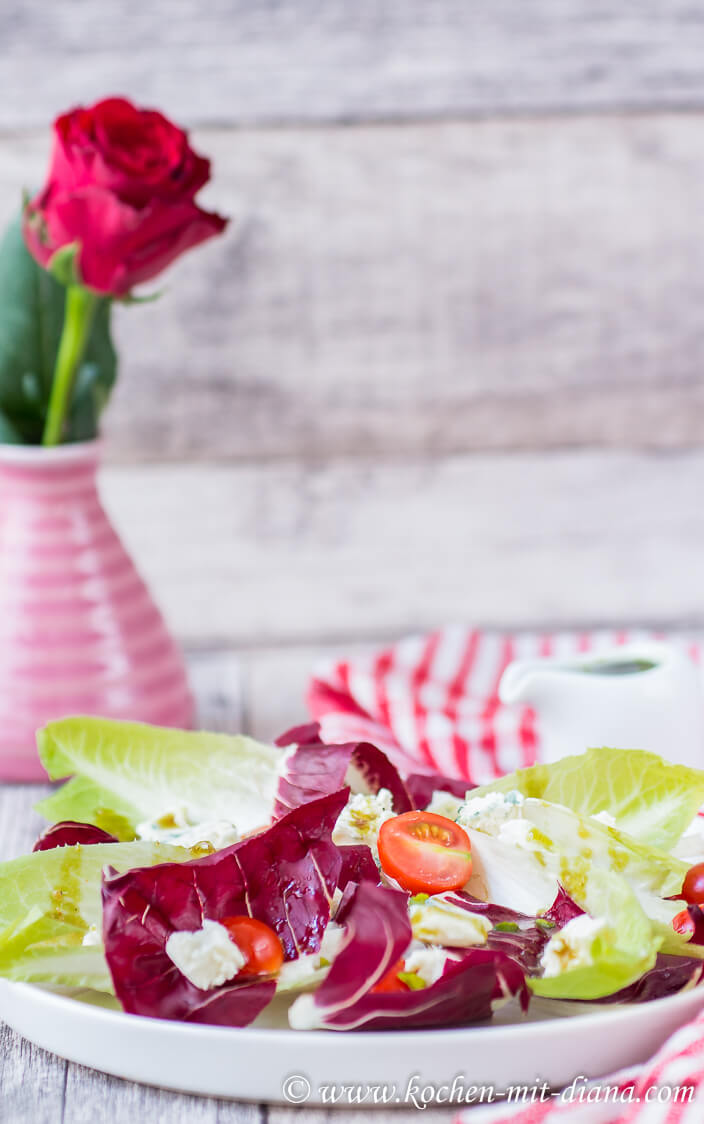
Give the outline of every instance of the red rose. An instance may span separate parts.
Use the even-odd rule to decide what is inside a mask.
[[[58,118],[54,124],[55,142],[46,187],[25,207],[24,234],[29,251],[46,268],[56,252],[66,245],[79,243],[77,262],[83,284],[99,293],[125,296],[133,287],[155,277],[182,252],[223,231],[227,220],[199,208],[193,198],[210,177],[210,163],[191,149],[186,133],[156,111],[139,109],[124,98],[110,98],[88,109],[78,108]]]

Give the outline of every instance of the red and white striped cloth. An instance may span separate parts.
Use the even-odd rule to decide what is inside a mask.
[[[647,1064],[611,1075],[585,1085],[578,1083],[574,1099],[557,1093],[547,1100],[526,1105],[506,1104],[485,1108],[462,1110],[454,1124],[701,1124],[704,1119],[704,1012],[674,1033]]]
[[[536,715],[530,707],[505,707],[498,699],[498,686],[505,667],[514,659],[553,655],[567,657],[616,644],[665,638],[662,633],[644,630],[598,630],[587,632],[497,633],[451,626],[429,634],[410,637],[367,656],[348,661],[340,661],[320,667],[309,685],[308,704],[312,715],[321,722],[323,739],[330,743],[367,739],[386,751],[403,771],[438,772],[482,783],[540,759],[540,730]],[[701,633],[666,637],[699,661]]]
[[[555,655],[566,657],[611,645],[662,638],[681,646],[698,663],[702,634],[668,636],[647,630],[603,630],[587,632],[499,633],[449,627],[428,635],[410,637],[365,657],[319,667],[309,687],[308,702],[312,715],[321,722],[323,739],[330,743],[366,739],[383,748],[404,771],[436,771],[481,783],[540,759],[540,731],[538,718],[530,707],[503,707],[498,698],[498,685],[505,668],[513,659]],[[461,1113],[459,1124],[489,1121],[497,1124],[631,1124],[700,1124],[704,1119],[704,1013],[672,1036],[648,1064],[599,1081],[598,1085],[634,1086],[631,1102],[561,1102],[559,1098],[526,1106],[502,1105],[490,1110],[474,1109]],[[649,1088],[694,1084],[695,1100],[665,1103],[647,1099]]]

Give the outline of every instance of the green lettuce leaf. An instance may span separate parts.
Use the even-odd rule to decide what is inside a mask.
[[[0,975],[10,979],[85,987],[110,992],[112,987],[100,940],[102,929],[101,872],[106,865],[121,872],[162,862],[179,862],[193,858],[189,849],[148,842],[64,846],[37,852],[0,864]],[[90,929],[95,932],[98,944],[83,945],[83,939]]]
[[[460,816],[459,820],[468,832],[472,846],[474,868],[467,889],[478,897],[528,913],[538,913],[548,908],[559,883],[582,908],[586,909],[585,895],[588,878],[595,869],[620,875],[630,886],[646,913],[653,921],[668,924],[676,911],[676,904],[663,900],[679,893],[688,865],[668,854],[648,846],[622,832],[559,805],[528,796],[519,807],[519,817],[504,822],[488,817],[483,824],[483,829],[467,827]]]
[[[523,849],[484,832],[464,827],[470,839],[472,851],[472,875],[464,888],[475,897],[483,901],[507,907],[529,915],[536,915],[548,910],[555,898],[558,887],[558,864],[552,864],[552,870],[541,853]]]
[[[676,844],[704,801],[704,771],[669,763],[648,751],[602,748],[591,748],[584,754],[564,758],[553,764],[542,764],[518,771],[471,792],[473,797],[492,791],[506,792],[517,789],[524,795],[560,804],[586,817],[605,811],[615,818],[619,829],[641,842],[667,852]]]
[[[41,759],[52,780],[74,775],[73,779],[36,807],[51,822],[68,819],[97,824],[122,839],[134,838],[138,823],[154,820],[177,809],[185,809],[192,823],[219,820],[233,822],[241,835],[270,822],[282,751],[243,736],[194,732],[87,717],[73,717],[50,723],[38,732],[37,739]]]
[[[662,938],[641,907],[635,894],[620,876],[595,868],[587,878],[584,895],[584,904],[591,918],[604,921],[603,927],[594,935],[589,947],[588,963],[566,961],[565,970],[557,975],[528,979],[528,985],[535,994],[543,997],[567,1000],[594,1000],[610,995],[634,982],[654,965],[657,953],[662,944]],[[558,931],[550,940],[558,942],[564,940]]]
[[[543,855],[548,866],[554,870],[565,889],[582,906],[587,876],[594,867],[621,874],[643,898],[654,897],[661,899],[679,893],[688,868],[686,863],[639,841],[623,831],[610,827],[562,806],[539,799],[527,798],[521,807],[523,816],[534,825],[533,842]]]

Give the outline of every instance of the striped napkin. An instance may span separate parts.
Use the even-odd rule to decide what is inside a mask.
[[[438,772],[481,783],[540,760],[540,729],[538,717],[529,706],[506,707],[498,700],[498,686],[504,670],[513,659],[546,656],[567,657],[608,646],[656,639],[678,644],[699,663],[702,633],[669,635],[647,630],[612,630],[503,633],[472,630],[457,626],[444,628],[428,635],[410,637],[360,659],[329,663],[318,668],[309,686],[308,705],[327,743],[366,739],[381,747],[404,772]],[[459,1116],[463,1124],[492,1120],[493,1124],[567,1124],[702,1124],[704,1120],[704,1013],[674,1034],[647,1065],[599,1081],[633,1090],[628,1102],[561,1102],[558,1096],[544,1103],[469,1110]],[[648,1089],[690,1084],[697,1086],[694,1100],[665,1103],[649,1098]]]
[[[702,634],[670,635],[644,630],[613,630],[505,633],[476,631],[457,626],[445,628],[427,635],[410,637],[362,658],[322,665],[309,685],[308,702],[312,715],[321,722],[323,739],[329,743],[367,739],[385,750],[402,771],[435,771],[481,784],[540,760],[540,731],[537,717],[529,706],[503,706],[498,699],[498,686],[505,667],[514,659],[556,656],[565,658],[619,644],[664,638],[688,651],[698,662]]]

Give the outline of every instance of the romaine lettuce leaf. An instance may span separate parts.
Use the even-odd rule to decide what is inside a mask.
[[[557,893],[559,874],[559,861],[549,867],[540,852],[528,851],[485,832],[465,827],[470,840],[472,852],[472,874],[464,889],[475,898],[534,916],[542,913],[549,908]]]
[[[601,747],[587,750],[584,754],[566,757],[552,764],[539,764],[516,772],[475,790],[472,796],[480,796],[490,791],[519,791],[524,795],[560,804],[586,817],[605,811],[614,817],[620,830],[645,844],[667,852],[676,844],[704,802],[704,771],[670,763],[649,752]]]
[[[654,920],[669,923],[678,909],[664,899],[679,893],[688,866],[672,856],[645,845],[626,834],[567,808],[538,798],[527,797],[520,806],[520,815],[507,824],[487,819],[484,831],[466,827],[472,846],[474,870],[466,889],[475,896],[532,914],[541,913],[548,909],[560,884],[580,907],[585,908],[584,895],[587,876],[595,867],[621,874],[634,890],[647,914]],[[527,829],[519,845],[511,835],[504,839],[507,830],[519,825],[522,820]]]
[[[82,945],[84,933],[69,923],[60,921],[48,914],[44,914],[35,906],[24,918],[4,927],[0,932],[0,976],[16,981],[60,985],[71,987],[88,987],[96,991],[112,993],[112,986],[101,944]]]
[[[661,942],[656,930],[642,909],[635,894],[621,876],[596,868],[589,873],[584,890],[584,900],[586,911],[594,921],[604,923],[590,940],[588,948],[570,947],[568,935],[573,925],[578,925],[586,919],[578,916],[550,938],[544,956],[548,955],[553,942],[567,943],[562,956],[566,968],[558,974],[528,979],[528,985],[535,994],[548,998],[583,1000],[597,999],[617,992],[629,986],[654,967]]]
[[[534,824],[533,841],[549,867],[555,862],[555,853],[559,851],[558,880],[579,906],[583,905],[582,885],[590,869],[597,867],[623,874],[637,891],[663,898],[679,893],[687,867],[684,862],[639,841],[624,831],[615,829],[565,807],[539,799],[528,798],[521,806],[522,817]]]
[[[73,779],[37,806],[39,811],[51,821],[71,819],[94,824],[122,838],[134,838],[136,826],[141,822],[154,820],[176,809],[187,809],[189,821],[195,823],[220,819],[234,823],[241,835],[270,823],[282,752],[243,736],[185,731],[90,717],[74,717],[51,722],[37,733],[40,758],[53,781],[73,775]]]
[[[146,842],[65,846],[37,852],[0,864],[0,975],[16,980],[83,986],[110,991],[111,984],[102,949],[101,873],[106,864],[123,871],[133,867],[165,862],[179,862],[192,858],[189,850]],[[82,942],[89,930],[93,932],[97,944],[84,946]]]

